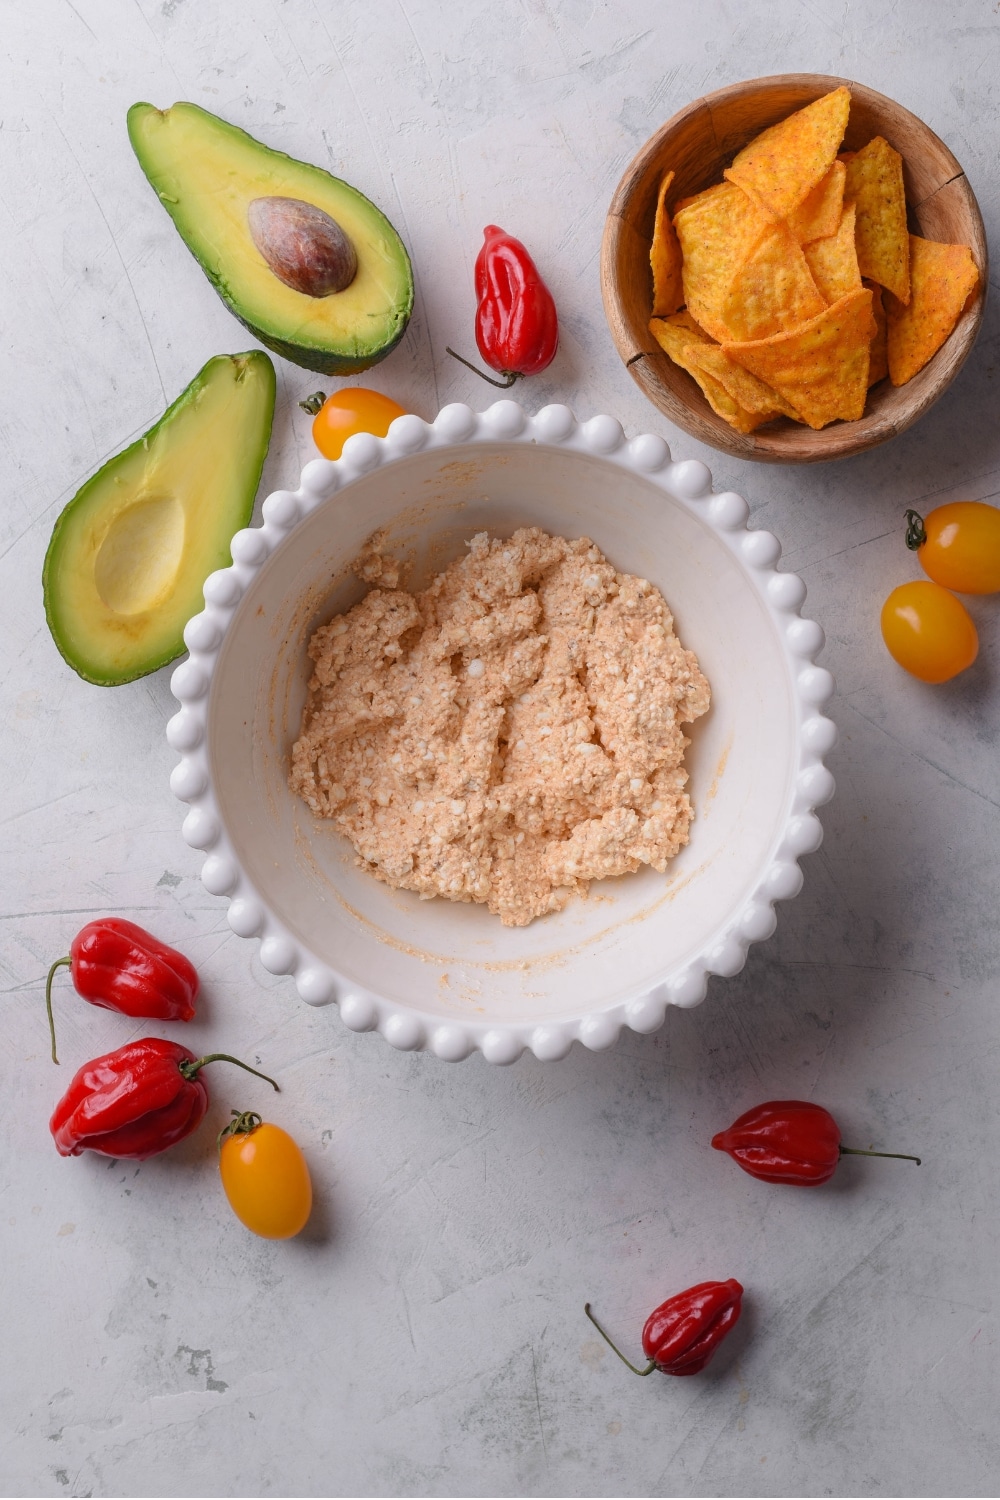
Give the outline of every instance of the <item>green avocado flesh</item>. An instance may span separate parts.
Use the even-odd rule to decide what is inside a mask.
[[[362,193],[326,172],[271,149],[194,104],[181,102],[162,112],[146,102],[134,104],[127,115],[130,140],[140,164],[183,239],[230,310],[264,345],[295,364],[330,375],[350,375],[369,368],[392,350],[404,332],[413,304],[413,278],[407,251],[387,218]],[[255,245],[248,223],[248,209],[257,198],[292,198],[320,208],[338,224],[356,249],[358,272],[344,290],[325,296],[310,296],[281,282]]]
[[[109,461],[81,488],[58,517],[45,559],[43,585],[47,621],[55,643],[66,661],[86,680],[104,686],[122,684],[158,669],[184,652],[183,628],[203,606],[202,586],[209,573],[229,565],[231,536],[248,524],[268,446],[275,400],[275,373],[269,357],[261,351],[213,357],[146,435]]]

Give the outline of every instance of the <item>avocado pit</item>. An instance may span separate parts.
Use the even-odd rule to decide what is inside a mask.
[[[295,198],[271,196],[252,199],[247,210],[248,225],[253,242],[275,276],[288,287],[310,297],[321,298],[343,291],[355,278],[358,266],[355,248],[340,226],[329,214],[314,205]]]

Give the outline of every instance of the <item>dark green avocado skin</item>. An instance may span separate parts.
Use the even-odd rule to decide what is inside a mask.
[[[350,377],[371,368],[395,349],[405,332],[413,308],[414,285],[411,261],[403,242],[387,217],[356,188],[318,167],[262,144],[248,133],[191,103],[178,103],[172,109],[185,112],[187,119],[201,120],[216,140],[223,134],[265,157],[273,164],[287,163],[290,170],[303,170],[364,204],[384,245],[391,246],[391,257],[402,273],[404,294],[396,305],[388,327],[376,345],[366,345],[363,329],[338,349],[311,340],[283,337],[280,329],[264,326],[247,314],[222,265],[213,266],[192,241],[190,228],[172,182],[165,188],[165,169],[150,162],[142,137],[143,122],[151,113],[166,114],[145,103],[136,103],[128,111],[128,132],[139,163],[185,244],[229,311],[262,345],[289,362],[315,372],[334,377]]]
[[[241,324],[263,345],[282,358],[302,368],[333,377],[349,377],[367,370],[382,360],[396,348],[405,333],[409,314],[402,320],[397,334],[390,343],[382,345],[377,352],[354,357],[339,355],[302,345],[287,342],[274,337],[241,316],[232,302],[220,290],[219,295]]]
[[[305,344],[282,340],[245,317],[225,281],[214,275],[202,265],[202,269],[227,308],[248,331],[262,344],[280,357],[300,367],[333,377],[347,377],[361,373],[378,363],[394,350],[405,334],[413,304],[412,278],[409,302],[399,319],[398,331],[389,343],[383,344],[377,351],[360,353],[356,355],[341,354]]]

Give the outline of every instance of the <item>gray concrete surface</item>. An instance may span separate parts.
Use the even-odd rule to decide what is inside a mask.
[[[996,302],[956,385],[917,428],[864,458],[801,470],[739,465],[672,430],[645,401],[617,359],[602,315],[597,266],[604,211],[624,166],[649,133],[687,100],[731,81],[783,70],[835,71],[890,94],[931,123],[964,163],[996,244],[1000,15],[991,0],[733,4],[726,0],[472,0],[460,7],[424,0],[6,0],[0,37],[0,250],[3,268],[0,567],[3,673],[2,1042],[0,1484],[5,1495],[995,1495],[1000,1477],[997,1358],[998,1122],[998,597],[972,603],[983,645],[974,669],[937,690],[904,677],[881,648],[877,612],[888,589],[917,572],[902,544],[903,507],[1000,493]],[[614,1051],[504,1069],[400,1054],[299,1003],[291,982],[269,977],[202,887],[168,785],[168,671],[110,692],[80,682],[55,651],[41,610],[41,562],[58,511],[101,461],[147,428],[210,354],[250,347],[161,213],[129,150],[124,111],[140,99],[194,99],[277,147],[340,172],[381,203],[411,248],[418,278],[417,312],[402,346],[367,380],[427,417],[450,399],[485,404],[483,389],[443,351],[472,345],[472,266],[484,223],[498,221],[528,241],[556,296],[564,332],[558,360],[521,392],[531,409],[555,399],[667,436],[677,457],[702,456],[779,537],[827,634],[841,743],[832,760],[839,787],[802,891],[737,979],[713,982],[705,1005]],[[260,1103],[252,1080],[215,1077],[210,1123],[196,1139],[145,1165],[57,1158],[45,1122],[73,1067],[140,1029],[58,993],[62,1071],[49,1064],[41,979],[87,918],[127,914],[185,949],[204,975],[205,1003],[190,1043],[260,1058],[285,1086],[269,1110],[305,1147],[319,1200],[309,1231],[288,1245],[254,1241],[228,1213],[215,1175],[213,1132],[232,1104]],[[782,1095],[815,1098],[835,1111],[848,1141],[922,1153],[924,1166],[853,1160],[819,1193],[767,1188],[707,1148],[711,1134],[752,1103]],[[582,1316],[587,1297],[632,1351],[651,1306],[694,1280],[733,1275],[747,1286],[747,1316],[709,1373],[687,1381],[633,1379],[601,1345]],[[312,446],[297,400],[321,381],[279,360],[279,408],[262,493],[295,479]]]

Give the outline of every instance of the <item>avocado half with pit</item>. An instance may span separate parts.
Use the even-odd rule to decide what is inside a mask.
[[[409,257],[392,224],[364,194],[329,173],[274,150],[194,104],[181,101],[162,111],[147,103],[134,104],[128,114],[129,137],[140,164],[183,239],[230,310],[267,347],[295,364],[330,375],[344,376],[363,371],[386,356],[402,338],[413,306],[413,280]]]
[[[107,462],[73,497],[56,522],[44,563],[43,584],[47,623],[64,659],[87,681],[106,686],[127,683],[170,662],[184,651],[183,627],[203,606],[203,583],[211,572],[230,565],[230,539],[249,522],[269,441],[275,400],[275,373],[269,357],[261,351],[212,358],[145,436]]]

